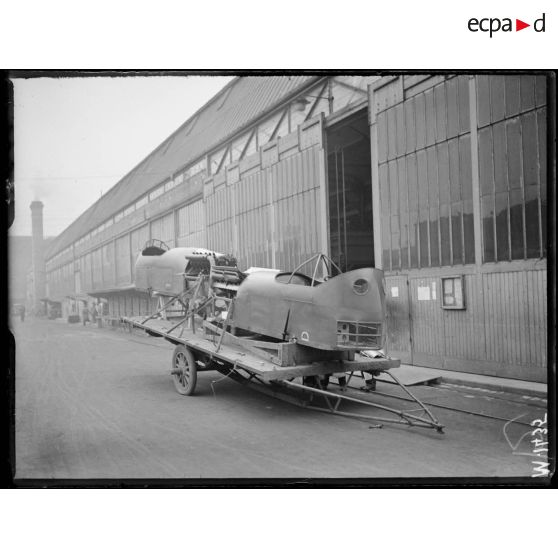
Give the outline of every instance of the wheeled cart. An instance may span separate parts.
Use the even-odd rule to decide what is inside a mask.
[[[228,326],[227,321],[216,323],[190,312],[182,321],[175,322],[157,317],[136,316],[122,319],[131,328],[139,328],[152,336],[164,338],[175,346],[170,369],[176,390],[182,395],[192,395],[196,387],[198,371],[215,370],[231,379],[283,400],[303,406],[310,409],[384,423],[388,422],[431,428],[441,432],[443,427],[424,404],[420,401],[391,373],[391,369],[401,366],[399,360],[382,357],[372,358],[353,351],[336,352],[316,350],[291,341],[283,342],[235,331]],[[367,399],[346,395],[346,387],[355,374],[366,375],[373,378],[383,371],[392,378],[419,407],[411,411],[398,410]],[[343,402],[353,407],[356,403],[382,412],[381,416],[339,410]],[[327,388],[331,377],[337,378],[338,389]]]

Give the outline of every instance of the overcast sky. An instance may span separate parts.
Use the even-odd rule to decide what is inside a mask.
[[[15,206],[15,220],[9,233],[20,235],[31,235],[30,203],[36,198],[44,203],[44,236],[56,236],[176,129],[191,115],[233,78],[226,76],[193,76],[183,77],[165,76],[157,77],[36,78],[14,80]]]

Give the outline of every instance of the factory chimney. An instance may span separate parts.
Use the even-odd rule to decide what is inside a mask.
[[[40,315],[42,312],[42,306],[41,299],[46,297],[46,272],[43,247],[43,203],[40,201],[33,201],[30,206],[32,217],[32,259],[33,281],[33,302],[35,315]]]

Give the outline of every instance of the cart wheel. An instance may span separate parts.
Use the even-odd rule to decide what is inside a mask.
[[[175,388],[180,395],[192,395],[195,389],[197,380],[197,368],[194,356],[188,348],[182,345],[178,345],[174,351],[172,359],[172,367],[175,369],[180,369],[180,371],[173,372],[173,380]]]

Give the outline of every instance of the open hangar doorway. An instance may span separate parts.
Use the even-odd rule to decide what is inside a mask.
[[[374,267],[374,249],[372,203],[372,187],[370,141],[370,132],[366,108],[328,127],[326,131],[327,153],[328,199],[330,256],[343,272],[364,267]]]

